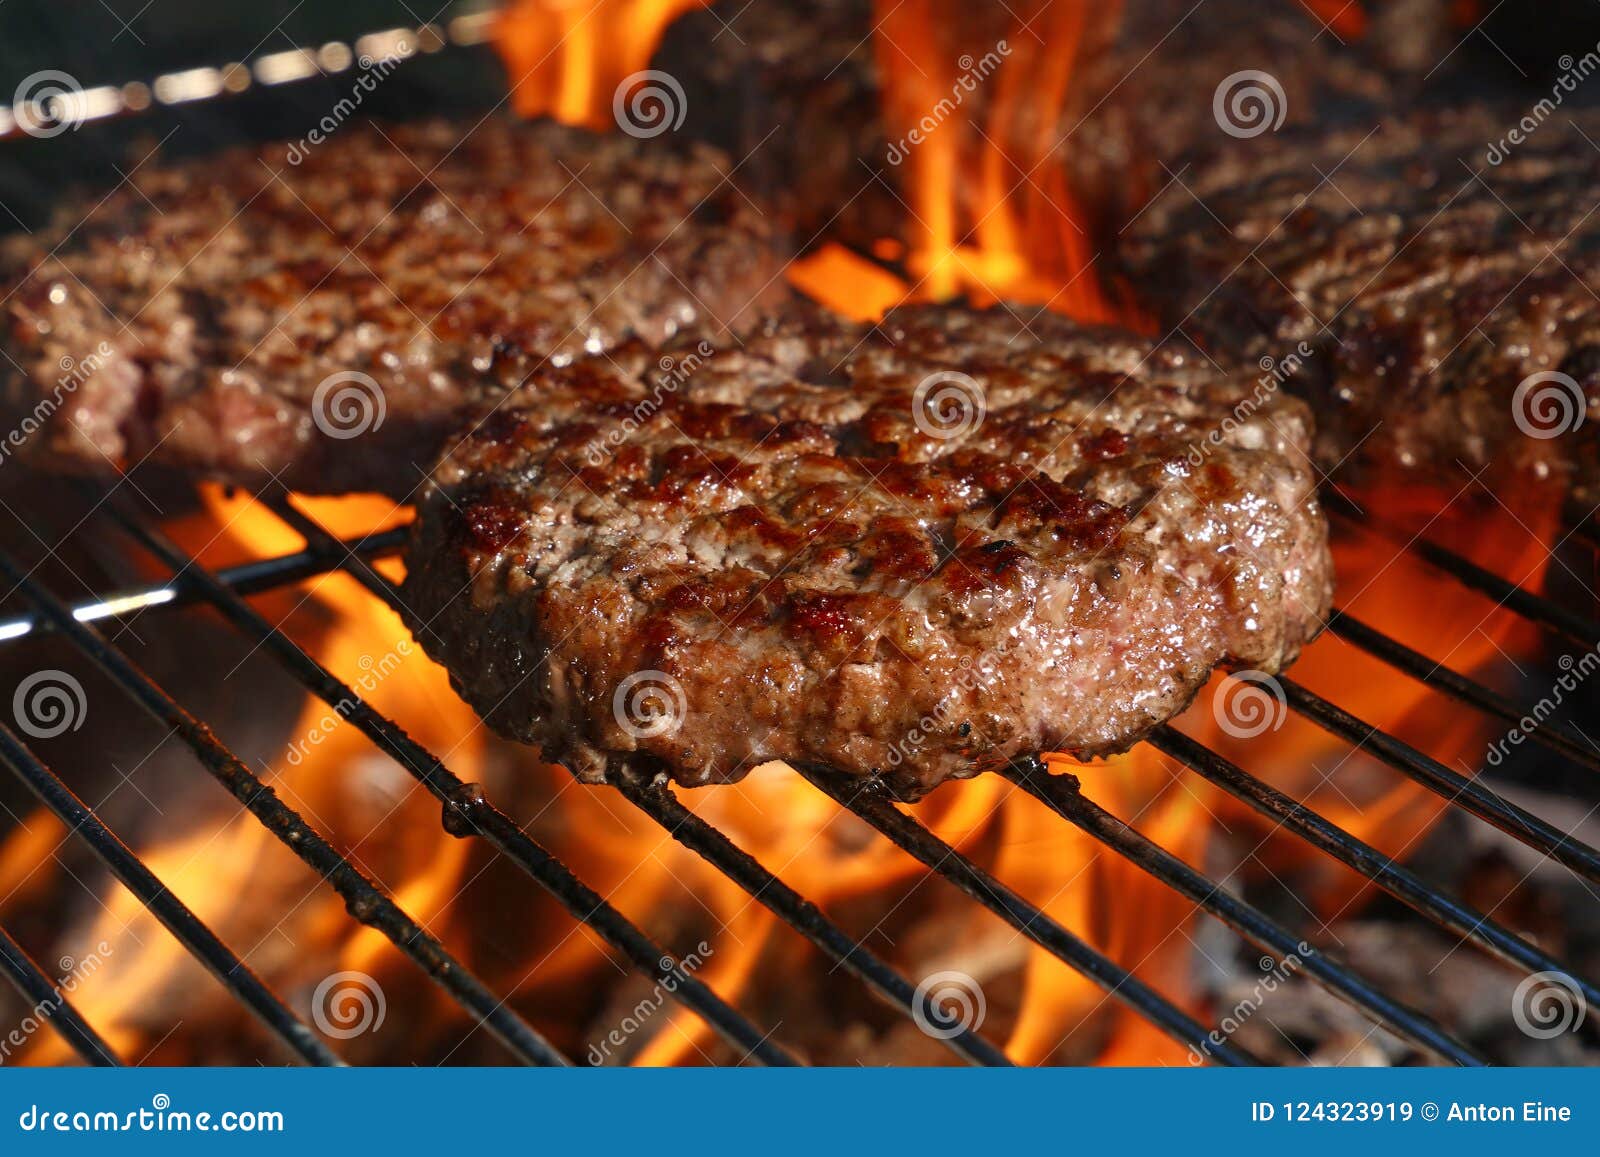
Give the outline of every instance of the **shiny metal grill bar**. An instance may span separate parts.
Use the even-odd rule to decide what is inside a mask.
[[[140,610],[206,606],[265,649],[283,668],[403,766],[440,801],[447,831],[488,841],[646,975],[670,984],[675,999],[704,1019],[741,1056],[768,1064],[794,1063],[794,1057],[677,963],[482,796],[248,606],[245,595],[280,588],[337,569],[398,610],[400,593],[371,563],[399,548],[404,529],[339,541],[285,497],[260,500],[305,540],[305,550],[213,573],[199,566],[123,501],[105,503],[99,514],[174,572],[166,582],[69,608],[0,558],[0,570],[20,586],[35,609],[0,629],[0,642],[44,629],[62,634],[161,719],[181,722],[186,714],[88,624]],[[1002,772],[1013,785],[1264,949],[1303,956],[1303,973],[1379,1024],[1448,1062],[1473,1066],[1483,1059],[1448,1030],[1317,949],[1304,955],[1298,935],[1245,903],[1088,799],[1076,779],[1027,760]],[[1053,921],[868,784],[826,767],[804,765],[796,769],[812,784],[948,882],[1175,1039],[1220,1064],[1257,1064],[1259,1059],[1230,1042],[1210,1042],[1206,1029],[1170,1000]],[[1476,947],[1521,972],[1563,971],[1590,1000],[1600,1001],[1600,988],[1495,921],[1436,889],[1361,841],[1169,725],[1151,736],[1150,745]],[[615,787],[621,797],[732,881],[904,1016],[933,1014],[925,994],[720,831],[694,814],[669,788],[650,782],[624,782]],[[1600,879],[1600,854],[1290,680],[1282,680],[1292,709],[1582,875]],[[337,855],[261,784],[191,716],[184,737],[212,773],[282,839],[295,830],[295,853],[329,875],[353,912],[398,942],[413,924],[354,869],[326,858]],[[176,903],[152,878],[142,881],[153,910],[184,932],[183,940],[303,1061],[337,1064],[332,1052],[209,933],[184,922],[184,912],[156,909]],[[1466,706],[1505,720],[1516,704],[1465,676],[1443,670],[1367,625],[1341,614],[1335,632]],[[457,966],[429,972],[463,1008],[483,1017],[518,1060],[560,1064],[567,1060]],[[0,758],[45,798],[54,793],[62,817],[112,854],[120,873],[139,882],[142,864],[79,803],[59,798],[64,785],[11,735],[0,733]],[[962,1030],[944,1043],[968,1064],[1008,1065],[1004,1052],[977,1033]],[[98,1050],[90,1027],[64,1009],[52,1022],[85,1058]],[[0,950],[8,977],[37,995],[49,981]],[[1549,744],[1560,756],[1589,767],[1589,753],[1564,736]],[[435,943],[413,958],[426,969],[445,950]]]

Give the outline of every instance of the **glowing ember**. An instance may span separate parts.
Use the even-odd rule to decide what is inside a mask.
[[[1369,23],[1367,13],[1359,0],[1300,0],[1313,14],[1343,40],[1358,40],[1366,35]]]

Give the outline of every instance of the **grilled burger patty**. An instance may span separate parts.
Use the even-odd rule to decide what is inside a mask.
[[[1124,249],[1132,280],[1166,319],[1221,357],[1281,356],[1303,341],[1312,351],[1292,383],[1317,409],[1318,456],[1327,464],[1383,461],[1432,472],[1489,464],[1571,473],[1581,482],[1595,469],[1590,422],[1573,431],[1574,420],[1600,402],[1600,307],[1592,287],[1600,283],[1600,151],[1600,116],[1562,112],[1518,144],[1506,145],[1521,111],[1471,107],[1414,113],[1367,128],[1249,140],[1192,173],[1186,189],[1172,188],[1139,221]],[[1565,374],[1570,383],[1547,379],[1518,391],[1531,374]]]
[[[118,191],[65,207],[53,228],[0,247],[0,340],[9,408],[44,416],[28,448],[38,463],[97,472],[149,459],[235,483],[257,484],[272,476],[296,490],[379,489],[404,496],[420,484],[445,432],[467,412],[519,382],[546,358],[560,362],[634,338],[653,345],[684,331],[741,328],[754,316],[753,302],[782,292],[765,217],[724,180],[727,161],[708,147],[673,155],[621,134],[600,136],[554,124],[491,119],[478,124],[349,125],[323,144],[234,150],[196,162],[143,166]]]
[[[900,232],[904,189],[874,181],[872,171],[881,167],[887,146],[879,114],[881,94],[873,40],[873,0],[716,0],[704,7],[693,7],[668,26],[650,64],[674,77],[685,91],[683,133],[725,149],[741,162],[741,175],[778,209],[802,248],[824,235],[864,243]],[[989,24],[1006,13],[997,5],[970,6],[969,13]]]
[[[807,311],[769,322],[739,350],[689,350],[640,374],[598,358],[541,373],[445,455],[420,499],[404,594],[414,632],[490,725],[597,781],[630,756],[687,784],[734,781],[766,759],[825,760],[861,776],[881,776],[906,797],[1024,752],[1053,749],[1084,755],[1118,752],[1182,708],[1217,665],[1279,669],[1319,630],[1330,603],[1331,575],[1325,525],[1304,457],[1312,429],[1304,404],[1151,349],[1134,335],[1080,327],[1051,314],[1018,321],[1006,310],[919,307],[896,310],[876,329]]]
[[[1085,53],[1083,71],[1074,77],[1071,99],[1059,115],[1048,145],[1050,162],[1062,167],[1097,240],[1112,244],[1156,193],[1172,184],[1188,158],[1203,157],[1234,140],[1233,132],[1257,132],[1265,123],[1314,124],[1391,104],[1408,86],[1403,70],[1371,44],[1342,44],[1303,3],[1262,3],[1258,0],[1126,0],[1117,34],[1101,49]],[[1034,125],[1012,126],[1012,135],[1024,148]],[[1430,22],[1444,6],[1441,0],[1428,0]]]
[[[1218,122],[1212,95],[1234,77],[1228,96],[1251,85],[1241,70],[1269,71],[1278,90],[1265,114],[1293,125],[1386,105],[1406,88],[1409,57],[1431,68],[1448,0],[1411,0],[1383,5],[1381,28],[1360,44],[1343,44],[1302,4],[1236,0],[1125,0],[1119,11],[1092,10],[1066,95],[1051,97],[1061,64],[1056,55],[1035,52],[1043,35],[1079,36],[1070,7],[958,3],[953,0],[875,8],[871,0],[719,0],[684,14],[669,27],[651,65],[672,74],[686,91],[684,131],[729,150],[808,242],[821,230],[863,243],[902,232],[907,203],[914,203],[902,156],[918,149],[905,135],[947,116],[956,122],[945,131],[961,136],[961,120],[972,115],[984,131],[968,137],[1006,151],[1005,187],[1061,170],[1079,223],[1097,244],[1110,243],[1189,155],[1233,140]],[[904,96],[909,123],[895,126],[883,117],[885,80],[874,41],[904,36],[901,23],[961,19],[961,33],[950,32],[943,51],[971,62],[962,85],[930,81]],[[1012,101],[1007,116],[996,115],[993,101],[1010,73],[1041,89],[1037,99]],[[959,183],[952,195],[976,198],[967,208],[975,218],[988,212],[976,180]]]

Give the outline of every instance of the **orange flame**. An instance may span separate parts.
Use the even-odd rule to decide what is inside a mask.
[[[919,281],[912,291],[920,298],[941,299],[964,293],[980,303],[1006,297],[1036,301],[1084,321],[1111,321],[1118,316],[1093,271],[1094,248],[1081,223],[1085,219],[1067,186],[1055,115],[1066,106],[1070,81],[1087,41],[1119,19],[1120,3],[1056,2],[1018,5],[1015,21],[972,20],[970,5],[953,0],[878,0],[875,46],[884,88],[883,113],[892,160],[903,154],[910,216],[911,270]]]
[[[500,13],[493,38],[511,80],[513,108],[522,116],[550,115],[566,123],[597,129],[613,128],[613,99],[620,83],[646,67],[663,31],[679,14],[704,5],[709,0],[515,0]]]

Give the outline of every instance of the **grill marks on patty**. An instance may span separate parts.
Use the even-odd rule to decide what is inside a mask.
[[[596,780],[632,756],[691,784],[735,780],[766,759],[823,759],[912,795],[1015,754],[1053,748],[1091,754],[1121,750],[1182,707],[1218,663],[1277,669],[1320,628],[1331,590],[1325,531],[1304,460],[1310,428],[1302,405],[1278,396],[1209,444],[1246,389],[1119,332],[1085,329],[1048,314],[1022,325],[1003,309],[914,308],[893,312],[876,331],[807,310],[768,323],[741,349],[714,353],[672,391],[659,392],[644,374],[603,366],[543,372],[441,461],[420,504],[405,592],[415,631],[491,725]],[[974,378],[987,406],[983,419],[944,439],[919,426],[912,400],[925,377],[954,370]],[[641,677],[666,685],[671,725],[642,727],[627,714],[626,690]],[[606,454],[592,451],[624,417],[638,424]]]
[[[1522,109],[1469,106],[1410,112],[1363,128],[1290,133],[1248,141],[1198,167],[1148,211],[1130,234],[1124,251],[1135,285],[1168,319],[1223,359],[1283,358],[1303,341],[1313,351],[1289,384],[1312,402],[1318,416],[1318,457],[1328,466],[1393,462],[1431,474],[1490,465],[1564,475],[1593,486],[1598,471],[1591,421],[1574,430],[1572,419],[1600,403],[1600,307],[1592,288],[1600,282],[1600,152],[1600,116],[1563,110],[1492,165],[1485,159],[1524,114]],[[1541,371],[1568,375],[1564,431],[1557,412],[1542,416],[1515,397],[1520,382]]]
[[[200,161],[146,165],[108,198],[74,201],[46,231],[0,244],[0,345],[21,372],[3,379],[6,400],[20,413],[53,396],[66,360],[93,367],[28,447],[36,463],[87,471],[109,471],[145,457],[226,481],[255,485],[276,474],[287,487],[318,492],[374,488],[405,496],[420,482],[448,430],[516,385],[542,361],[565,362],[631,342],[652,347],[684,333],[744,329],[784,290],[768,221],[725,177],[732,163],[710,148],[665,151],[622,134],[598,135],[556,124],[493,118],[476,125],[441,121],[385,127],[353,123],[291,165],[283,146],[231,150]],[[318,425],[317,388],[336,373],[366,374],[372,419],[352,438],[337,414]]]

